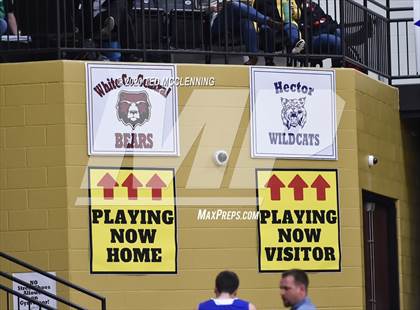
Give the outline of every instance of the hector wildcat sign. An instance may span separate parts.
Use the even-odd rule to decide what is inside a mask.
[[[294,70],[277,68],[251,67],[250,71],[251,99],[251,143],[252,157],[319,159],[337,159],[336,136],[335,72],[326,70]]]

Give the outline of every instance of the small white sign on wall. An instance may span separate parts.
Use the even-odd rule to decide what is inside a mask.
[[[178,105],[177,86],[172,82],[176,80],[176,65],[115,64],[95,63],[86,63],[86,74],[88,126],[88,155],[138,155],[179,156],[178,115]]]
[[[34,286],[44,290],[56,296],[56,281],[40,274],[35,272],[31,273],[13,273],[13,277],[17,278],[26,282]],[[38,302],[53,308],[57,308],[57,304],[55,299],[51,298],[40,293],[16,282],[13,282],[13,290],[18,292]],[[14,310],[26,310],[39,309],[39,306],[32,304],[30,309],[27,301],[16,296],[14,296],[13,300]],[[55,276],[56,274],[54,271],[49,273]]]
[[[251,157],[256,158],[288,158],[337,160],[336,131],[336,109],[335,72],[331,70],[298,70],[278,68],[256,67],[250,67],[250,82],[251,88],[250,93],[251,115]]]

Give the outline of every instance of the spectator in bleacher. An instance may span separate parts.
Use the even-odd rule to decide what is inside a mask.
[[[338,23],[329,15],[325,13],[318,3],[305,0],[296,0],[303,13],[300,18],[300,26],[309,45],[308,52],[315,54],[332,54],[341,55],[341,31]],[[333,59],[333,66],[341,66],[337,61]]]
[[[2,35],[6,33],[7,31],[7,24],[6,15],[5,6],[3,0],[0,0],[0,35]]]
[[[290,52],[294,54],[302,52],[305,46],[305,42],[300,33],[298,24],[301,12],[298,6],[294,0],[255,0],[254,7],[259,11],[277,20],[281,20],[283,22],[285,35],[289,40],[288,44],[290,47]],[[275,51],[276,39],[276,35],[279,29],[268,29],[265,25],[259,27],[260,40],[262,40],[264,52],[272,53]],[[265,60],[266,65],[271,66],[275,65],[274,62],[273,57],[266,55]]]
[[[295,0],[282,0],[282,17],[284,25],[284,29],[289,39],[291,48],[291,53],[296,54],[300,53],[305,48],[305,42],[302,38],[301,34],[299,30],[299,25],[298,25],[301,15],[301,11],[297,4]]]
[[[0,35],[1,35],[5,34],[8,30],[12,34],[17,35],[17,25],[15,16],[13,12],[14,11],[13,6],[13,2],[10,0],[0,0]]]
[[[99,46],[104,45],[108,47],[110,41],[123,49],[135,48],[134,26],[131,17],[130,10],[133,6],[133,0],[94,0],[92,1],[83,1],[83,13],[85,28],[85,32],[88,38],[92,38],[97,42]],[[139,59],[131,53],[122,55],[122,61],[136,61]],[[90,22],[93,18],[93,23]]]
[[[256,310],[256,307],[251,303],[247,301],[237,298],[237,292],[239,285],[239,279],[236,273],[229,271],[223,271],[218,274],[215,281],[215,287],[214,292],[216,297],[203,302],[198,305],[198,310]]]
[[[258,31],[260,43],[260,47],[265,51],[263,52],[271,53],[275,52],[276,40],[276,34],[282,29],[273,29],[264,24],[258,26]],[[258,11],[268,16],[274,20],[281,21],[281,19],[278,8],[277,4],[277,0],[254,0],[253,7]],[[275,66],[274,57],[270,56],[265,56],[265,65],[270,66]]]
[[[258,50],[257,34],[253,22],[255,22],[261,25],[266,25],[273,29],[281,29],[281,23],[266,15],[258,11],[250,5],[236,0],[227,0],[221,3],[217,0],[210,0],[210,11],[213,13],[211,21],[211,31],[213,36],[225,34],[225,31],[233,32],[241,35],[245,44],[247,52],[256,53]],[[243,64],[248,65],[255,65],[258,61],[258,56],[250,55],[248,61]]]

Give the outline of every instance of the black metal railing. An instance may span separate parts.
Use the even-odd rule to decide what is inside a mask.
[[[0,52],[4,62],[45,59],[72,59],[174,62],[179,54],[189,55],[191,62],[211,62],[213,57],[223,56],[225,63],[238,56],[263,56],[267,59],[274,57],[284,58],[288,64],[317,65],[327,58],[332,59],[332,66],[352,66],[365,71],[372,71],[387,79],[416,76],[412,62],[402,47],[412,43],[407,36],[400,34],[403,27],[408,34],[410,18],[389,18],[396,9],[374,0],[296,0],[301,6],[301,18],[297,21],[301,35],[306,40],[306,48],[298,54],[293,54],[292,33],[285,17],[286,11],[292,9],[291,4],[278,8],[264,4],[272,1],[252,0],[219,0],[215,11],[212,0],[107,0],[99,7],[96,0],[14,0],[13,12],[16,18],[18,31],[15,35],[3,35]],[[335,24],[339,32],[330,29],[326,30],[308,9],[317,4]],[[231,8],[239,3],[245,9],[239,14]],[[255,17],[254,6],[259,12],[260,16]],[[270,21],[282,21],[281,25]],[[394,40],[395,31],[398,39]]]
[[[414,28],[413,7],[393,7],[389,9],[390,13],[390,27],[391,31],[390,35],[391,39],[391,50],[393,54],[392,60],[391,77],[394,82],[400,83],[401,80],[414,79],[420,79],[420,73],[416,66],[416,60],[415,53],[416,53]]]
[[[345,53],[346,60],[363,67],[368,70],[388,78],[390,77],[389,62],[390,53],[387,47],[389,43],[389,35],[387,18],[374,11],[352,1],[343,1],[343,23],[346,27],[344,36],[346,48]]]
[[[106,310],[106,299],[86,289],[76,285],[66,280],[44,271],[23,261],[9,255],[3,252],[0,252],[0,258],[32,271],[57,282],[84,295],[94,299],[98,301],[101,310]],[[13,305],[12,297],[16,295],[18,308],[22,305],[26,308],[31,309],[36,309],[43,310],[41,309],[53,310],[55,309],[41,302],[4,285],[0,284],[0,291],[3,291],[6,295],[5,302],[6,300],[6,310],[17,309]],[[28,290],[32,290],[39,294],[47,297],[57,302],[57,304],[62,304],[67,306],[71,309],[84,310],[88,309],[57,295],[51,293],[37,286],[15,277],[6,272],[0,271],[0,278],[2,278],[19,284]],[[39,308],[32,308],[31,305],[39,306]]]

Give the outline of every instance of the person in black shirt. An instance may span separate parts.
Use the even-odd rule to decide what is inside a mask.
[[[95,0],[91,1],[82,1],[82,15],[84,19],[83,24],[84,24],[85,38],[93,38],[97,45],[102,46],[103,42],[115,42],[117,41],[122,49],[134,49],[136,45],[134,34],[134,27],[130,12],[130,11],[133,6],[133,0]],[[137,60],[132,54],[124,54],[122,60],[128,61]]]
[[[339,25],[331,16],[324,12],[324,11],[317,2],[306,0],[296,0],[297,3],[302,11],[300,22],[300,26],[302,33],[309,44],[308,52],[316,54],[329,54],[340,55],[342,51],[341,44],[341,30]]]

